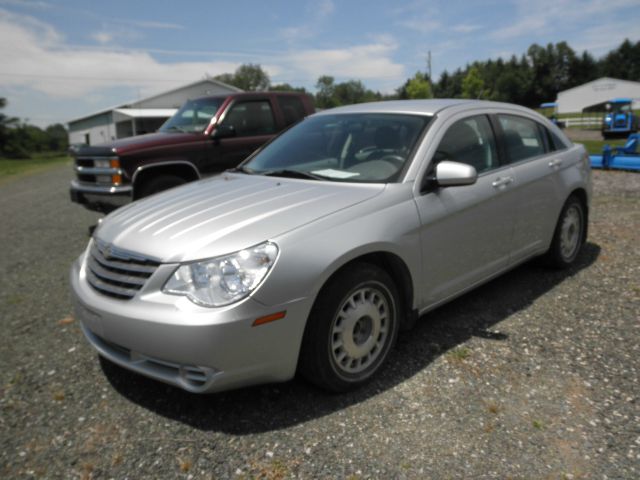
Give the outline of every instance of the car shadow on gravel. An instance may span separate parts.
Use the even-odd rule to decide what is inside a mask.
[[[423,316],[410,334],[401,335],[385,366],[372,382],[357,391],[344,394],[330,394],[298,378],[286,383],[252,387],[234,391],[208,395],[192,394],[133,373],[101,358],[101,366],[107,378],[116,391],[131,401],[164,417],[184,423],[201,430],[222,432],[241,435],[270,431],[288,427],[324,416],[364,401],[401,383],[426,368],[437,358],[473,337],[480,337],[500,342],[509,337],[494,327],[514,313],[525,308],[559,284],[595,262],[600,252],[600,246],[588,242],[574,265],[568,270],[549,270],[535,261],[529,262],[475,290]]]

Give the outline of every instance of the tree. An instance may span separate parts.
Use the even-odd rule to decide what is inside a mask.
[[[332,108],[338,106],[379,100],[383,97],[379,92],[375,92],[366,88],[362,82],[358,80],[351,80],[335,84],[333,76],[320,76],[316,84],[316,105],[320,108]]]
[[[18,119],[14,117],[9,117],[0,112],[0,154],[5,154],[8,152],[11,134],[11,128],[18,124]],[[0,109],[4,109],[7,104],[6,98],[0,97]]]
[[[267,90],[270,85],[270,79],[267,73],[257,64],[249,64],[240,65],[233,74],[225,73],[214,77],[215,79],[234,86],[246,91],[254,91]]]
[[[335,92],[334,77],[325,75],[318,78],[315,86],[317,90],[316,97],[316,105],[320,108],[332,108],[338,105],[337,101],[334,97]]]
[[[283,84],[278,84],[270,86],[268,90],[275,91],[294,92],[307,93],[306,89],[303,87],[295,87],[287,83],[281,83]]]
[[[615,50],[608,53],[600,63],[600,72],[601,76],[608,76],[621,79],[635,81],[640,81],[640,41],[633,43],[626,38],[621,45]]]
[[[68,141],[68,133],[65,127],[62,124],[59,123],[48,126],[45,130],[45,132],[48,137],[47,149],[51,151],[65,151],[69,148]]]
[[[462,70],[458,68],[453,74],[450,74],[445,70],[442,74],[438,82],[434,86],[434,97],[439,98],[460,98],[462,95],[462,82],[464,78],[464,74]]]
[[[481,76],[479,68],[476,66],[472,66],[468,71],[462,82],[462,97],[472,99],[480,99],[485,97],[485,86],[484,81]]]
[[[416,72],[413,78],[408,81],[405,87],[407,98],[412,99],[422,99],[433,98],[433,93],[430,82],[425,75],[420,72]]]

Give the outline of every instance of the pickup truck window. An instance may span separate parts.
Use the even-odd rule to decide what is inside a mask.
[[[215,114],[222,103],[222,99],[212,98],[203,98],[205,99],[189,100],[170,118],[160,127],[159,131],[164,132],[202,132],[208,126],[211,119]]]
[[[305,117],[306,113],[304,106],[300,98],[296,96],[281,96],[276,99],[283,114],[285,126],[290,126]]]
[[[260,100],[256,101],[244,101],[235,103],[227,114],[222,124],[226,126],[232,126],[235,130],[237,136],[253,136],[274,134],[277,130],[270,102],[266,100]]]

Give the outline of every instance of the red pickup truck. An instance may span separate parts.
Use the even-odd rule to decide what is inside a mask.
[[[187,101],[157,132],[118,140],[103,145],[75,147],[71,152],[75,160],[76,179],[71,182],[70,192],[72,201],[84,205],[87,209],[107,212],[133,200],[234,167],[279,132],[315,111],[309,95],[297,93],[271,92],[258,92],[199,98]]]

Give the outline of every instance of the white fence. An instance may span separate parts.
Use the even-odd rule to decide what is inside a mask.
[[[567,128],[576,127],[599,127],[602,123],[602,117],[594,116],[589,117],[580,117],[564,118],[560,118],[559,121],[563,122]]]

